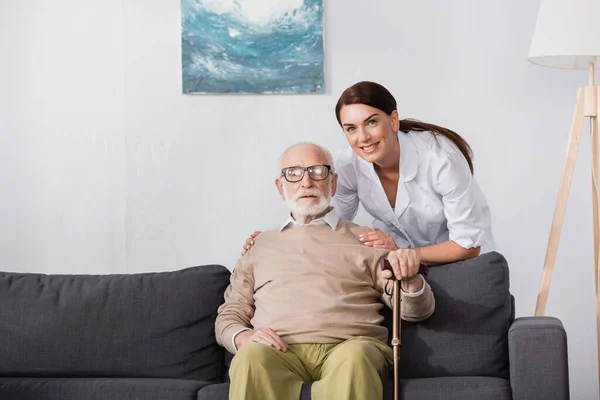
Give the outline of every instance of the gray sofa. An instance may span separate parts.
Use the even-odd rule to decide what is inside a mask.
[[[232,357],[216,344],[214,337],[214,320],[230,275],[225,267],[211,265],[170,272],[123,275],[83,276],[0,273],[0,399],[87,400],[152,400],[156,399],[189,400],[227,399],[229,386],[226,368]],[[559,320],[549,317],[514,318],[514,301],[509,291],[509,273],[506,261],[499,253],[489,253],[472,260],[431,268],[427,277],[436,295],[436,311],[429,320],[418,324],[402,322],[401,391],[403,400],[466,399],[560,400],[569,398],[566,334]],[[384,381],[384,399],[392,399],[393,380]],[[303,386],[302,400],[310,400],[310,383]],[[385,309],[386,325],[391,321],[391,313]]]
[[[214,338],[214,320],[230,275],[226,267],[211,265],[170,272],[125,275],[85,276],[0,273],[0,400],[196,400],[200,389],[212,383],[222,382],[224,374],[224,353]]]

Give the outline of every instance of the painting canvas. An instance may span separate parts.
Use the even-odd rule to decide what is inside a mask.
[[[323,13],[322,0],[181,0],[182,32],[182,67],[183,93],[304,93],[324,91],[323,45]]]

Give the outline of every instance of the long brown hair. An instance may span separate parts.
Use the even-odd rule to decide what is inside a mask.
[[[378,83],[366,81],[362,81],[353,85],[344,91],[337,102],[335,110],[338,122],[341,126],[340,114],[341,110],[344,105],[359,104],[364,104],[378,109],[389,115],[398,107],[395,99],[387,89]],[[472,159],[472,150],[468,143],[457,133],[449,129],[432,124],[419,121],[412,119],[404,119],[400,121],[400,131],[407,133],[411,131],[421,132],[426,131],[430,132],[434,135],[442,135],[454,143],[459,149],[467,161],[472,175],[474,170]]]

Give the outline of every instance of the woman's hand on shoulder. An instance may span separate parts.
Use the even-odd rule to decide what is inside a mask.
[[[398,248],[394,240],[388,232],[384,232],[380,230],[372,227],[369,231],[359,235],[359,240],[367,246],[377,248],[392,250],[399,249]]]
[[[255,243],[254,239],[262,232],[260,231],[256,231],[252,233],[243,246],[243,252],[240,254],[243,256],[253,247]]]

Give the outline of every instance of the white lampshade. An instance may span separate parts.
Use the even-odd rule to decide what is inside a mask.
[[[540,6],[528,56],[529,61],[535,64],[549,67],[569,69],[588,69],[591,61],[595,64],[595,68],[600,68],[600,0],[542,0]]]

